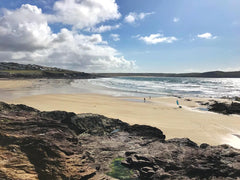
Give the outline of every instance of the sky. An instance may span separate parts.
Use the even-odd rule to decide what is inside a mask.
[[[160,73],[200,72],[220,70],[227,71],[233,71],[240,70],[240,0],[234,0],[166,0],[54,0],[0,0],[0,62],[14,62],[28,64],[36,64],[88,72],[145,72]]]

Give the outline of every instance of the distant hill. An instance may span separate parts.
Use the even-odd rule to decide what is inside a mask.
[[[28,64],[21,64],[9,62],[0,62],[0,78],[49,78],[78,79],[95,78],[95,75],[90,74],[82,72],[73,71],[52,67],[47,67],[38,65]]]
[[[216,71],[200,73],[177,73],[179,74],[173,73],[96,73],[92,74],[81,72],[62,69],[54,67],[49,67],[31,64],[21,64],[10,62],[0,62],[0,78],[57,78],[62,79],[60,78],[67,79],[84,79],[100,77],[106,77],[129,76],[138,76],[167,77],[193,77],[216,78],[240,78],[240,71],[225,72],[221,71]]]
[[[177,73],[179,74],[173,73],[97,73],[96,76],[107,77],[125,76],[142,76],[163,77],[192,77],[215,78],[240,78],[240,71],[227,72],[219,71],[211,71],[213,72],[195,73]]]

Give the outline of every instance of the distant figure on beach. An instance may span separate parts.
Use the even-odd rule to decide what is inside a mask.
[[[144,104],[146,102],[146,98],[144,98]]]
[[[181,108],[183,107],[179,105],[179,102],[177,98],[176,103],[180,109]]]
[[[149,99],[151,99],[151,96],[149,96]]]

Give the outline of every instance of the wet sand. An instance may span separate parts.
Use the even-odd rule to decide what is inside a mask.
[[[6,101],[9,103],[19,104],[19,103],[28,105],[44,111],[57,110],[71,111],[77,113],[95,113],[104,115],[112,118],[116,118],[129,123],[130,124],[142,124],[154,126],[162,130],[168,139],[177,137],[178,138],[182,138],[187,137],[199,144],[206,143],[213,145],[217,145],[226,143],[238,148],[240,148],[240,140],[236,135],[240,135],[240,116],[234,115],[225,115],[204,111],[197,110],[201,107],[196,101],[206,101],[210,99],[205,99],[189,98],[193,101],[188,101],[185,99],[178,99],[182,108],[178,108],[176,104],[176,97],[155,97],[150,99],[146,98],[146,103],[143,102],[143,97],[116,97],[107,95],[92,93],[84,93],[67,93],[32,95],[20,97],[16,97]]]

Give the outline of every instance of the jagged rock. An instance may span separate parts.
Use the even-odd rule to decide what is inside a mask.
[[[189,146],[190,147],[197,148],[198,146],[196,143],[187,138],[180,138],[182,139],[178,138],[173,138],[175,139],[171,139],[165,142],[170,143],[174,143],[180,145]]]
[[[70,122],[66,122],[66,123],[70,123],[75,127],[75,131],[77,134],[86,133],[93,135],[106,135],[111,133],[116,130],[118,130],[122,131],[126,130],[129,126],[128,124],[121,121],[117,119],[111,119],[101,115],[86,113],[88,114],[83,114],[73,117]]]
[[[105,174],[111,170],[110,164],[116,157],[123,157],[122,165],[131,169],[133,174],[128,178],[151,179],[237,179],[240,175],[240,150],[231,147],[227,145],[213,146],[206,144],[201,144],[199,148],[197,144],[186,138],[180,139],[176,138],[165,141],[165,136],[162,131],[156,128],[148,126],[136,125],[131,126],[117,119],[112,119],[101,115],[91,114],[82,114],[78,115],[62,111],[42,112],[30,107],[23,105],[11,105],[0,102],[0,179],[7,180],[17,179],[21,180],[30,179],[50,180],[59,179],[110,179],[115,179]]]
[[[228,115],[229,114],[240,114],[240,103],[234,102],[230,103],[232,104],[224,103],[220,103],[216,101],[214,103],[209,106],[209,111],[217,112],[220,113]]]

